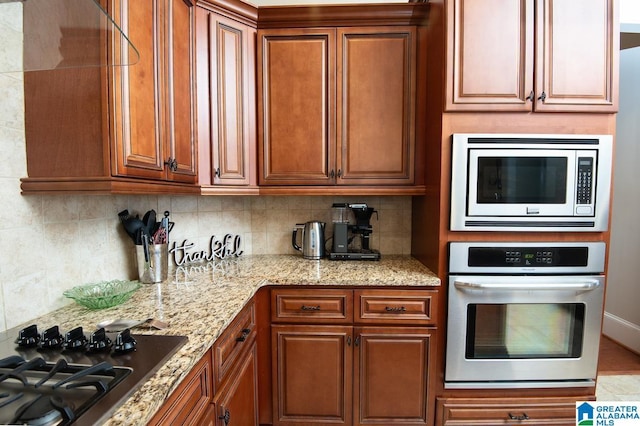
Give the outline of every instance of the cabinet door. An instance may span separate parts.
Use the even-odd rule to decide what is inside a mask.
[[[195,183],[196,179],[195,121],[194,82],[194,56],[193,52],[194,40],[194,8],[190,0],[166,0],[165,23],[166,27],[164,41],[166,48],[163,52],[165,59],[164,79],[160,90],[164,90],[165,132],[165,140],[166,152],[164,160],[171,163],[166,167],[168,180],[179,182]]]
[[[575,3],[549,0],[536,0],[537,11],[536,34],[537,41],[536,64],[536,81],[537,93],[535,107],[537,111],[613,112],[617,111],[618,54],[619,44],[616,28],[617,24],[613,0],[582,0],[577,8]]]
[[[435,396],[429,392],[430,380],[429,363],[431,359],[433,329],[423,328],[373,327],[355,328],[354,381],[354,425],[379,424],[427,425],[431,417]]]
[[[241,359],[239,368],[230,380],[227,386],[216,396],[215,401],[217,413],[216,426],[232,426],[257,425],[258,421],[257,398],[258,398],[257,385],[257,366],[256,357],[257,351],[255,343],[243,359]]]
[[[114,175],[139,177],[159,180],[164,179],[192,184],[196,181],[194,109],[192,83],[193,7],[187,5],[184,0],[152,0],[143,2],[124,0],[114,7],[123,18],[123,29],[141,54],[139,62],[133,65],[112,70],[113,92],[111,114],[113,121],[111,136],[114,156],[112,170]]]
[[[285,30],[258,30],[258,127],[260,172],[259,184],[326,184],[335,182],[335,58],[335,29],[289,29]]]
[[[352,373],[351,326],[316,326],[272,325],[273,367],[274,425],[328,423],[342,425],[351,425],[352,407]]]
[[[200,176],[200,181],[206,184],[237,185],[255,184],[256,153],[255,128],[255,29],[207,10],[198,8],[196,26],[198,35],[196,42],[198,46],[196,61],[198,69],[198,110],[199,118],[198,129],[200,168],[208,176]]]
[[[366,28],[347,28],[338,30],[337,57],[337,106],[338,184],[412,184],[414,179],[414,159],[416,40],[416,32],[414,27],[370,27]]]
[[[452,0],[447,2],[447,54],[445,111],[531,111],[532,105],[527,99],[533,90],[533,45],[534,19],[533,0]]]
[[[164,137],[162,106],[162,100],[157,92],[161,79],[161,48],[162,26],[157,24],[161,21],[162,12],[165,0],[151,0],[147,1],[124,0],[114,3],[114,13],[121,18],[122,29],[128,36],[141,54],[138,62],[131,66],[111,68],[113,92],[110,114],[112,118],[111,142],[113,146],[112,173],[119,176],[131,176],[156,179],[161,179],[165,177],[164,162],[165,153],[162,141]]]

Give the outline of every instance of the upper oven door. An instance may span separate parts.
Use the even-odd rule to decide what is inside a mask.
[[[574,207],[576,200],[576,151],[571,150],[491,149],[470,149],[469,154],[468,198],[467,215],[471,217],[478,216],[545,217],[570,217],[575,214]],[[595,151],[590,151],[588,155],[594,165],[596,155]],[[593,198],[593,185],[589,185],[589,201]],[[580,152],[580,157],[586,157],[587,152]],[[588,213],[593,217],[593,209],[588,209]]]

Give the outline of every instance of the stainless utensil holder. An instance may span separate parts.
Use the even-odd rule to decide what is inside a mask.
[[[139,281],[142,283],[156,283],[166,281],[168,274],[168,244],[148,244],[148,259],[145,255],[144,245],[136,245],[136,258],[139,277]]]

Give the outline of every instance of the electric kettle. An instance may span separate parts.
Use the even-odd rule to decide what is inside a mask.
[[[325,223],[318,221],[310,221],[303,224],[296,224],[293,229],[292,238],[292,244],[293,248],[303,253],[303,258],[315,260],[323,258],[325,254],[325,242],[324,235]],[[298,246],[298,231],[302,230],[302,246]]]

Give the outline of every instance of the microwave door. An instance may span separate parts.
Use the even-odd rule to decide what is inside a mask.
[[[469,170],[467,186],[468,196],[467,213],[469,217],[565,217],[574,215],[573,209],[575,202],[576,153],[572,150],[554,150],[494,149],[469,149]]]

